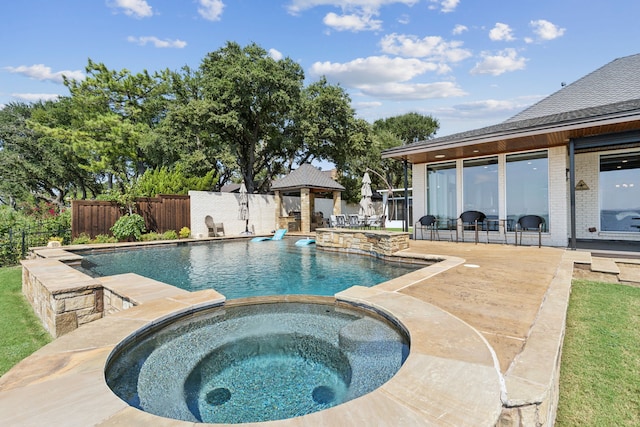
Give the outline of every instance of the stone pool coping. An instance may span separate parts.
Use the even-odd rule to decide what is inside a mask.
[[[501,376],[491,349],[479,333],[451,314],[399,291],[464,262],[463,258],[439,257],[443,261],[372,288],[354,287],[337,294],[337,300],[371,306],[400,320],[408,330],[412,341],[411,353],[402,369],[391,381],[372,393],[329,410],[294,419],[260,424],[284,426],[337,424],[418,425],[495,425],[500,417],[500,425],[515,425],[508,422],[517,418],[522,425],[552,424],[557,402],[557,377],[573,263],[582,261],[565,253],[523,350],[506,373]],[[196,309],[224,297],[203,291],[187,295],[166,296],[144,302],[140,305],[86,325],[58,339],[23,361],[0,379],[0,417],[20,425],[41,425],[43,418],[50,424],[79,425],[194,425],[156,417],[129,407],[111,393],[104,380],[104,364],[111,349],[127,335],[150,322],[159,322],[175,311]],[[415,258],[434,258],[423,253],[404,253]],[[513,418],[508,411],[514,408],[522,413]]]

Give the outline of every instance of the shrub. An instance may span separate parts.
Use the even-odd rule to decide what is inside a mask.
[[[148,232],[150,233],[143,234],[140,239],[142,241],[149,241],[160,240],[161,237],[160,236],[157,232]]]
[[[128,214],[119,218],[110,230],[118,241],[125,241],[133,239],[135,241],[140,240],[142,235],[146,230],[143,217],[137,214]]]
[[[83,244],[87,244],[91,242],[91,239],[89,235],[85,233],[81,233],[80,235],[71,241],[71,244],[76,245]]]
[[[93,243],[114,243],[118,241],[115,237],[103,234],[99,234],[93,239]]]
[[[174,230],[166,230],[162,235],[162,239],[165,240],[173,240],[178,239],[178,235],[176,231]]]
[[[182,227],[178,234],[180,238],[186,238],[190,237],[191,233],[190,229],[187,227]]]
[[[63,244],[65,238],[56,236],[51,236],[50,238],[49,236],[49,241],[55,241],[60,243]]]

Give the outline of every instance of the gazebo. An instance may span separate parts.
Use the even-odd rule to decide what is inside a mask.
[[[314,210],[314,201],[316,193],[323,193],[332,192],[333,196],[333,214],[341,214],[341,193],[345,188],[319,169],[311,164],[305,163],[289,174],[275,181],[270,188],[275,192],[276,204],[276,222],[279,228],[287,228],[291,218],[286,212],[283,212],[282,197],[285,193],[299,192],[301,200],[299,222],[300,220],[300,231],[304,233],[311,233],[312,213]]]

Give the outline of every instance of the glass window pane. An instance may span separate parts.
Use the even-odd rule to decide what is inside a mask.
[[[463,211],[474,210],[482,212],[489,218],[498,218],[499,208],[498,169],[498,157],[465,160],[463,164]]]
[[[600,228],[604,231],[625,231],[636,232],[640,231],[640,152],[600,156],[600,177],[599,181],[600,197]]]
[[[453,162],[427,166],[427,202],[428,214],[433,215],[440,219],[441,225],[447,222],[443,220],[456,218],[457,214],[456,191],[456,164]]]
[[[544,230],[549,231],[548,175],[548,163],[547,152],[538,152],[514,154],[506,156],[506,196],[507,218],[512,226],[523,215],[538,215],[545,219]]]

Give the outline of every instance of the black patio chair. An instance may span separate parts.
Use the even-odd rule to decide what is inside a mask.
[[[476,245],[478,242],[478,231],[482,230],[482,226],[487,216],[482,212],[473,210],[462,212],[458,220],[459,225],[456,229],[456,242],[458,242],[458,230],[460,229],[463,243],[464,241],[464,230],[474,230],[474,238]]]
[[[430,230],[430,240],[433,241],[434,233],[439,241],[439,236],[437,226],[437,218],[432,215],[426,215],[422,216],[414,226],[414,234],[417,239],[417,230],[420,230],[421,235],[421,239],[424,239],[424,229]]]
[[[518,230],[520,233],[520,245],[522,245],[522,236],[523,232],[534,232],[538,234],[538,247],[541,247],[541,235],[545,220],[541,217],[537,215],[526,215],[519,218],[515,225],[515,241],[516,247],[518,244]]]

